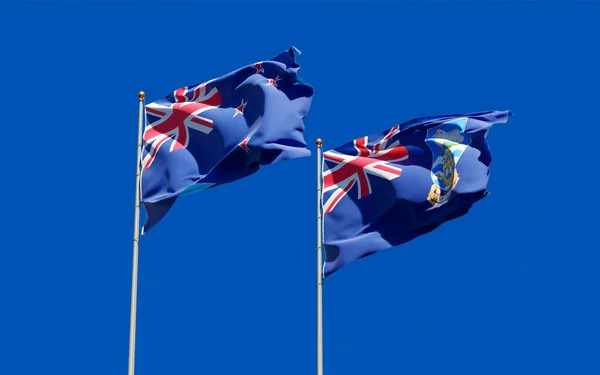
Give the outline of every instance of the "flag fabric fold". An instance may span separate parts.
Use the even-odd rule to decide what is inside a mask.
[[[141,233],[146,233],[165,216],[178,197],[211,188],[240,179],[256,172],[262,166],[285,160],[310,156],[304,137],[304,119],[310,108],[314,90],[298,76],[299,65],[296,61],[296,48],[292,48],[269,60],[253,63],[222,76],[196,85],[179,88],[165,97],[146,105],[146,124],[143,137],[142,174],[142,202],[148,215]]]
[[[496,123],[505,123],[512,114],[510,111],[487,111],[478,113],[435,116],[414,119],[373,135],[359,138],[324,153],[322,210],[323,214],[323,238],[326,257],[324,276],[328,276],[350,263],[387,248],[395,247],[434,230],[445,222],[465,215],[473,204],[487,195],[487,185],[492,157],[486,140],[490,127]]]

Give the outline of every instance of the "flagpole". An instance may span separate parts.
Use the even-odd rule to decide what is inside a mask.
[[[140,220],[141,180],[141,160],[142,146],[143,116],[145,93],[141,90],[138,94],[139,102],[138,131],[137,157],[136,180],[136,191],[135,196],[134,219],[133,254],[132,279],[131,306],[130,321],[129,356],[128,371],[128,375],[134,375],[136,326],[137,296],[138,270],[138,258],[140,227]]]
[[[322,258],[322,141],[319,137],[316,141],[317,151],[317,235],[317,375],[323,375],[323,338],[322,315],[322,288],[323,280],[322,269],[323,265]]]

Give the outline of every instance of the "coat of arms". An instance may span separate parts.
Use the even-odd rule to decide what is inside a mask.
[[[446,122],[438,126],[428,130],[425,141],[431,149],[433,163],[431,167],[431,176],[433,183],[427,198],[431,205],[435,206],[447,200],[458,182],[459,176],[456,167],[463,153],[470,143],[471,139],[468,135],[464,134],[468,118],[458,118]]]

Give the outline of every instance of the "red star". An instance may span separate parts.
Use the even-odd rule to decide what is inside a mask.
[[[252,67],[256,69],[257,71],[257,73],[262,72],[264,72],[264,68],[262,67],[262,63],[260,62],[256,62],[258,63],[255,63]]]
[[[280,79],[278,76],[277,77],[273,79],[274,78],[268,79],[268,81],[267,85],[273,85],[277,86],[277,81],[281,80]]]
[[[241,142],[240,142],[239,146],[243,149],[244,149],[249,155],[250,151],[247,144],[250,138],[250,136],[249,136],[246,138]]]
[[[239,114],[242,114],[243,116],[243,112],[247,104],[247,102],[244,102],[242,99],[242,103],[235,109],[235,112],[233,116],[234,117]]]

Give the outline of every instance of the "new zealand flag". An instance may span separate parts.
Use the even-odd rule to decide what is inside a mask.
[[[360,138],[324,153],[323,176],[323,213],[324,245],[326,252],[325,277],[351,262],[379,251],[405,243],[421,235],[432,231],[446,221],[465,215],[474,203],[486,196],[491,154],[486,141],[489,129],[493,124],[507,122],[511,111],[490,111],[481,113],[447,115],[414,119],[383,132]]]
[[[141,233],[146,232],[162,219],[179,196],[225,184],[255,173],[261,165],[267,165],[283,160],[311,156],[303,137],[304,127],[303,120],[309,111],[313,95],[313,88],[301,80],[297,74],[299,67],[295,59],[294,47],[270,60],[251,64],[223,76],[197,85],[184,87],[146,106],[146,125],[143,136],[142,179],[142,201],[148,216]]]

